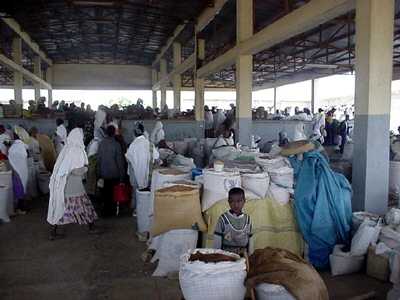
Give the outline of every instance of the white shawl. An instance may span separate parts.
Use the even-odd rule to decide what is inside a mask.
[[[138,137],[132,142],[127,151],[126,157],[130,165],[128,169],[128,173],[131,178],[133,175],[137,184],[139,189],[143,189],[147,187],[149,183],[149,175],[150,163],[154,163],[154,160],[159,158],[159,154],[155,147],[150,147],[150,143],[143,135]],[[153,152],[151,156],[150,149],[153,149]],[[149,161],[152,159],[153,161]]]
[[[50,191],[49,206],[47,220],[50,224],[55,225],[63,217],[65,209],[65,200],[64,191],[68,176],[73,169],[81,168],[88,164],[88,159],[85,151],[85,147],[83,141],[83,131],[79,128],[74,128],[68,136],[66,144],[59,155],[55,164],[52,176],[51,176],[49,185]]]
[[[96,113],[95,115],[94,128],[95,129],[97,129],[103,126],[106,120],[106,112],[99,108]]]
[[[10,163],[14,171],[17,172],[23,186],[25,192],[27,191],[28,175],[28,167],[27,148],[26,144],[20,140],[15,140],[9,150],[8,157]]]
[[[165,133],[163,129],[163,125],[161,121],[157,121],[153,130],[150,137],[151,142],[157,145],[160,141],[165,139]]]
[[[62,124],[58,126],[56,130],[56,134],[60,139],[61,142],[65,143],[67,138],[67,131],[64,125]]]

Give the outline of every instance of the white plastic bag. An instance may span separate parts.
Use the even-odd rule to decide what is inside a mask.
[[[151,262],[158,260],[158,265],[152,276],[163,277],[161,276],[166,276],[170,273],[177,272],[179,271],[180,262],[180,258],[183,254],[196,247],[198,236],[198,232],[194,230],[181,229],[183,230],[172,230],[168,232],[161,235],[157,242],[157,247],[156,252]]]
[[[250,191],[261,198],[265,198],[267,194],[269,187],[270,182],[269,175],[266,173],[242,173],[241,176],[242,187],[245,189]]]
[[[237,187],[241,187],[241,177],[239,172],[218,172],[208,169],[210,170],[204,170],[203,174],[204,182],[204,188],[202,200],[202,211],[205,211],[219,201],[223,200],[228,198],[228,193],[231,188]]]
[[[136,193],[136,201],[137,223],[137,231],[140,233],[145,233],[150,231],[151,217],[152,212],[151,211],[151,192],[149,191],[141,191],[137,190]]]
[[[270,186],[267,195],[274,200],[283,205],[287,204],[290,200],[290,194],[288,190],[273,183],[270,183]]]
[[[365,259],[365,255],[358,256],[354,256],[349,252],[342,252],[343,245],[335,245],[333,252],[329,257],[332,277],[333,276],[348,274],[359,272],[362,268],[364,264]]]
[[[381,221],[375,226],[371,226],[367,220],[362,223],[357,231],[354,236],[351,243],[351,256],[358,256],[365,255],[367,252],[370,244],[376,244],[378,240],[379,234],[381,230]]]
[[[244,283],[246,276],[246,264],[244,259],[235,254],[217,249],[196,249],[184,254],[181,258],[181,262],[179,276],[180,285],[183,295],[186,300],[243,300],[245,296],[246,290]],[[232,262],[206,263],[198,261],[189,262],[190,255],[199,251],[204,254],[218,253],[234,257],[239,260]]]
[[[293,297],[286,289],[286,288],[280,285],[264,283],[260,284],[255,287],[256,296],[257,300],[294,300],[297,299]]]

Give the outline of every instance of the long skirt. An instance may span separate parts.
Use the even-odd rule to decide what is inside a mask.
[[[65,197],[65,209],[63,217],[59,221],[56,225],[64,225],[72,223],[77,223],[81,225],[88,224],[92,223],[98,218],[94,208],[90,200],[86,194],[83,194],[79,196]]]

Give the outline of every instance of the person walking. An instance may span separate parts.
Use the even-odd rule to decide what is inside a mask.
[[[52,226],[49,240],[53,240],[61,235],[57,231],[58,226],[73,223],[77,223],[81,225],[88,225],[90,233],[101,233],[95,228],[94,223],[97,218],[97,215],[93,206],[85,191],[82,180],[84,175],[87,171],[88,159],[85,150],[83,139],[83,132],[81,128],[74,128],[67,137],[66,143],[58,157],[51,177],[49,186],[50,192],[47,220]]]
[[[102,206],[103,204],[102,214],[105,218],[116,214],[116,205],[113,200],[113,193],[114,187],[118,184],[123,183],[126,175],[124,156],[123,155],[121,146],[115,138],[115,134],[116,130],[114,126],[110,125],[106,130],[107,137],[103,139],[99,145],[97,156],[97,170],[98,186],[103,189],[101,193],[102,197]]]

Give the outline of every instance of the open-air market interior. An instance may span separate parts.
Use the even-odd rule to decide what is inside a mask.
[[[0,2],[0,299],[156,299],[217,300],[400,299],[400,0],[184,0],[21,0]]]

